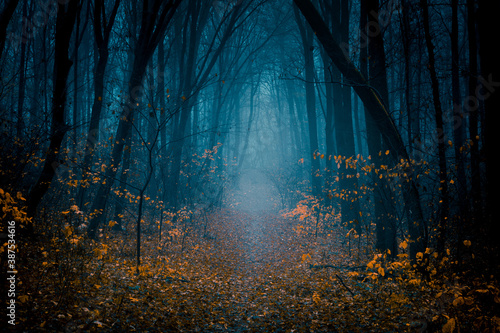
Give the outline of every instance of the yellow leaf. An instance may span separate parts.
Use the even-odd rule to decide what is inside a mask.
[[[409,244],[405,241],[403,241],[400,245],[400,246],[402,249],[406,249],[408,245]]]
[[[469,240],[465,240],[464,239],[463,244],[468,247],[471,246],[471,241]]]
[[[19,299],[21,303],[25,303],[28,299],[30,297],[26,295],[22,295],[17,298]]]
[[[319,303],[321,299],[318,293],[316,292],[314,292],[312,297],[314,302],[317,304]]]
[[[456,307],[457,307],[464,304],[464,299],[463,297],[459,297],[457,298],[453,301],[453,305]]]
[[[63,231],[64,235],[67,237],[69,237],[73,232],[73,230],[71,226],[67,225]]]
[[[385,155],[389,155],[390,151],[388,150],[386,150]]]
[[[442,331],[444,333],[451,333],[454,331],[456,324],[455,318],[450,318],[444,326],[443,324]]]
[[[385,276],[385,272],[383,268],[381,267],[378,268],[378,272],[381,276]]]
[[[312,259],[310,254],[309,253],[307,254],[303,254],[302,257],[302,262],[305,262],[307,259],[307,261]]]
[[[115,221],[110,221],[109,223],[109,227],[112,227],[118,223]]]

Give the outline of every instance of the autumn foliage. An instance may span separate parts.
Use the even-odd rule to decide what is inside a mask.
[[[47,217],[50,222],[40,227],[41,239],[17,246],[22,266],[30,269],[19,269],[19,325],[26,331],[93,331],[98,332],[141,331],[232,332],[236,331],[363,332],[438,332],[470,331],[493,332],[500,330],[500,291],[495,280],[456,272],[456,263],[449,250],[441,255],[429,249],[419,255],[416,262],[410,261],[407,253],[408,243],[404,239],[399,245],[400,252],[394,260],[388,253],[375,253],[365,250],[356,240],[361,236],[338,225],[339,217],[334,215],[322,216],[319,224],[313,212],[315,203],[305,198],[294,210],[261,212],[257,215],[233,208],[215,210],[207,214],[185,211],[175,221],[166,215],[160,236],[158,221],[146,232],[142,262],[137,272],[134,239],[128,235],[112,233],[110,225],[102,229],[100,241],[90,241],[72,224],[80,217],[76,207]],[[2,192],[3,214],[19,214],[15,204],[21,199]],[[468,250],[463,259],[474,260],[474,253]],[[464,244],[468,249],[471,245],[468,240]]]

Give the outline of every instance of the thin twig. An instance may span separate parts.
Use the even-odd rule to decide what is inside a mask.
[[[337,274],[334,275],[337,277],[337,278],[341,283],[347,291],[349,291],[350,294],[354,297],[355,295],[350,289],[343,281],[339,275]]]

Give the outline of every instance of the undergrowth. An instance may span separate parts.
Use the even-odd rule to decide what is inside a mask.
[[[407,244],[403,241],[400,246],[401,253],[394,259],[387,254],[370,253],[349,243],[346,230],[340,228],[311,233],[305,220],[289,215],[252,215],[230,210],[219,210],[207,216],[208,228],[201,233],[187,223],[165,227],[161,236],[153,228],[144,235],[140,266],[137,266],[134,230],[132,226],[123,233],[113,233],[110,228],[103,228],[97,241],[88,240],[64,215],[47,213],[36,229],[39,236],[34,240],[18,240],[17,245],[17,297],[16,330],[26,332],[365,332],[500,332],[499,302],[500,294],[497,281],[492,276],[465,275],[455,271],[452,258],[428,250],[420,255],[417,262],[410,262],[405,252]],[[2,192],[2,207],[13,207],[14,198],[9,203]],[[18,208],[15,215],[21,223],[31,223],[23,220]],[[5,261],[2,257],[2,267],[5,271]]]

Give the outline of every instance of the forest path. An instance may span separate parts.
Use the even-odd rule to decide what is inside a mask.
[[[219,235],[218,239],[225,239],[221,258],[227,268],[223,270],[230,273],[227,277],[227,302],[231,320],[230,328],[226,327],[227,332],[239,332],[258,331],[266,331],[264,327],[283,327],[286,320],[280,313],[287,305],[296,303],[297,287],[302,284],[300,280],[304,271],[301,259],[302,253],[296,242],[296,234],[291,223],[279,213],[277,191],[263,172],[254,169],[244,172],[239,182],[229,195],[227,214],[223,223],[227,228],[224,233]]]
[[[288,287],[283,284],[291,266],[296,266],[301,261],[296,261],[294,256],[287,252],[290,236],[284,237],[286,232],[283,228],[284,219],[278,215],[269,212],[247,213],[239,211],[234,211],[228,216],[229,223],[234,222],[237,226],[232,234],[227,237],[232,239],[228,243],[232,248],[227,250],[227,253],[238,253],[231,263],[231,273],[228,280],[232,282],[227,295],[232,296],[227,301],[232,304],[232,316],[229,332],[246,332],[251,331],[256,327],[265,327],[271,316],[276,315],[273,320],[279,322],[283,319],[277,315],[277,309],[281,304],[283,298],[291,299],[289,293],[284,290]],[[278,287],[282,290],[279,294],[275,293]]]

